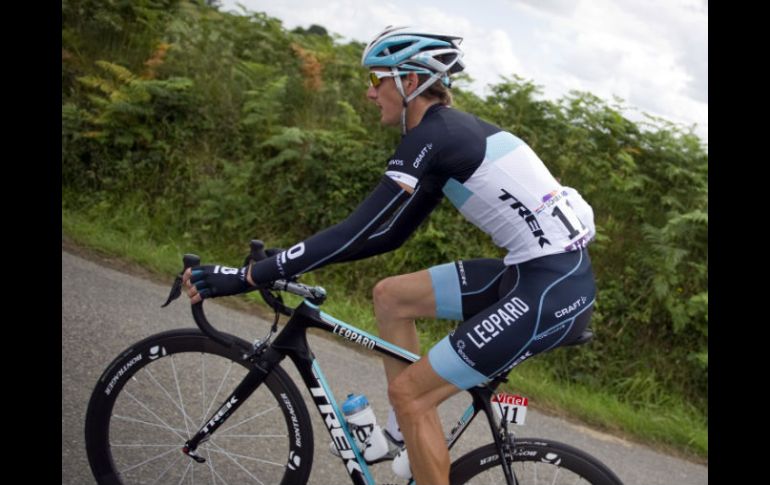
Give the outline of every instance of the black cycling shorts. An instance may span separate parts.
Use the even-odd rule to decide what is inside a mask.
[[[430,350],[428,356],[432,367],[441,377],[464,390],[485,382],[510,369],[528,358],[578,338],[587,327],[593,307],[596,291],[587,248],[582,250],[551,255],[509,266],[498,259],[477,259],[440,265],[429,269],[436,301],[436,314],[438,318],[464,320],[459,326]]]

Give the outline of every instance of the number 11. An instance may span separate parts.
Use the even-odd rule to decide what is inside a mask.
[[[558,217],[560,221],[564,224],[568,231],[569,231],[568,238],[571,239],[575,238],[580,232],[574,226],[570,221],[567,216],[557,205],[552,212],[552,217]],[[574,211],[570,211],[575,220],[579,223],[582,228],[585,229],[584,225],[574,213]],[[568,207],[570,202],[567,202]]]
[[[505,406],[505,412],[504,419],[514,424],[518,424],[517,421],[518,407],[510,406]],[[512,419],[508,420],[507,418],[509,413],[509,411],[511,411],[513,415],[512,414]]]

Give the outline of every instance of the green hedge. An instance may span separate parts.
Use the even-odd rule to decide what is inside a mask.
[[[287,246],[345,217],[377,181],[398,139],[398,130],[379,127],[377,110],[365,100],[366,76],[358,61],[363,44],[343,43],[320,27],[287,31],[278,20],[262,14],[230,15],[192,1],[62,1],[62,161],[63,205],[68,210],[103,218],[133,212],[149,239],[182,241],[201,253],[205,249],[240,260],[248,239],[258,236],[274,246]],[[587,92],[574,92],[556,101],[542,100],[540,87],[513,74],[495,86],[485,99],[468,91],[461,76],[454,91],[457,106],[503,127],[528,142],[563,184],[577,188],[594,208],[599,236],[591,248],[599,291],[594,319],[595,343],[583,351],[546,355],[541,358],[561,380],[584,383],[613,392],[628,402],[657,403],[682,397],[707,416],[708,338],[708,153],[694,133],[659,118],[636,124],[621,116],[623,105],[607,103]],[[503,255],[445,201],[405,246],[391,254],[356,263],[323,269],[323,276],[348,292],[366,297],[377,278],[461,258]]]

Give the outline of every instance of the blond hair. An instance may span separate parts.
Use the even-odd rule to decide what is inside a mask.
[[[433,84],[420,94],[420,96],[424,96],[433,99],[438,99],[440,104],[451,106],[453,99],[450,89],[443,83],[442,79],[438,79]],[[428,80],[429,76],[421,74],[417,76],[419,77],[419,85]]]

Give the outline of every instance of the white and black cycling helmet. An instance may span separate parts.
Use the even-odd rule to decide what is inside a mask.
[[[459,48],[462,38],[457,36],[428,32],[408,27],[395,27],[389,26],[376,36],[363,51],[361,64],[365,67],[389,67],[393,73],[397,88],[403,99],[402,126],[405,134],[405,113],[407,104],[428,88],[439,79],[448,86],[450,85],[449,75],[460,72],[466,67],[462,60],[463,53]],[[413,92],[406,97],[399,74],[411,73],[431,75]]]

